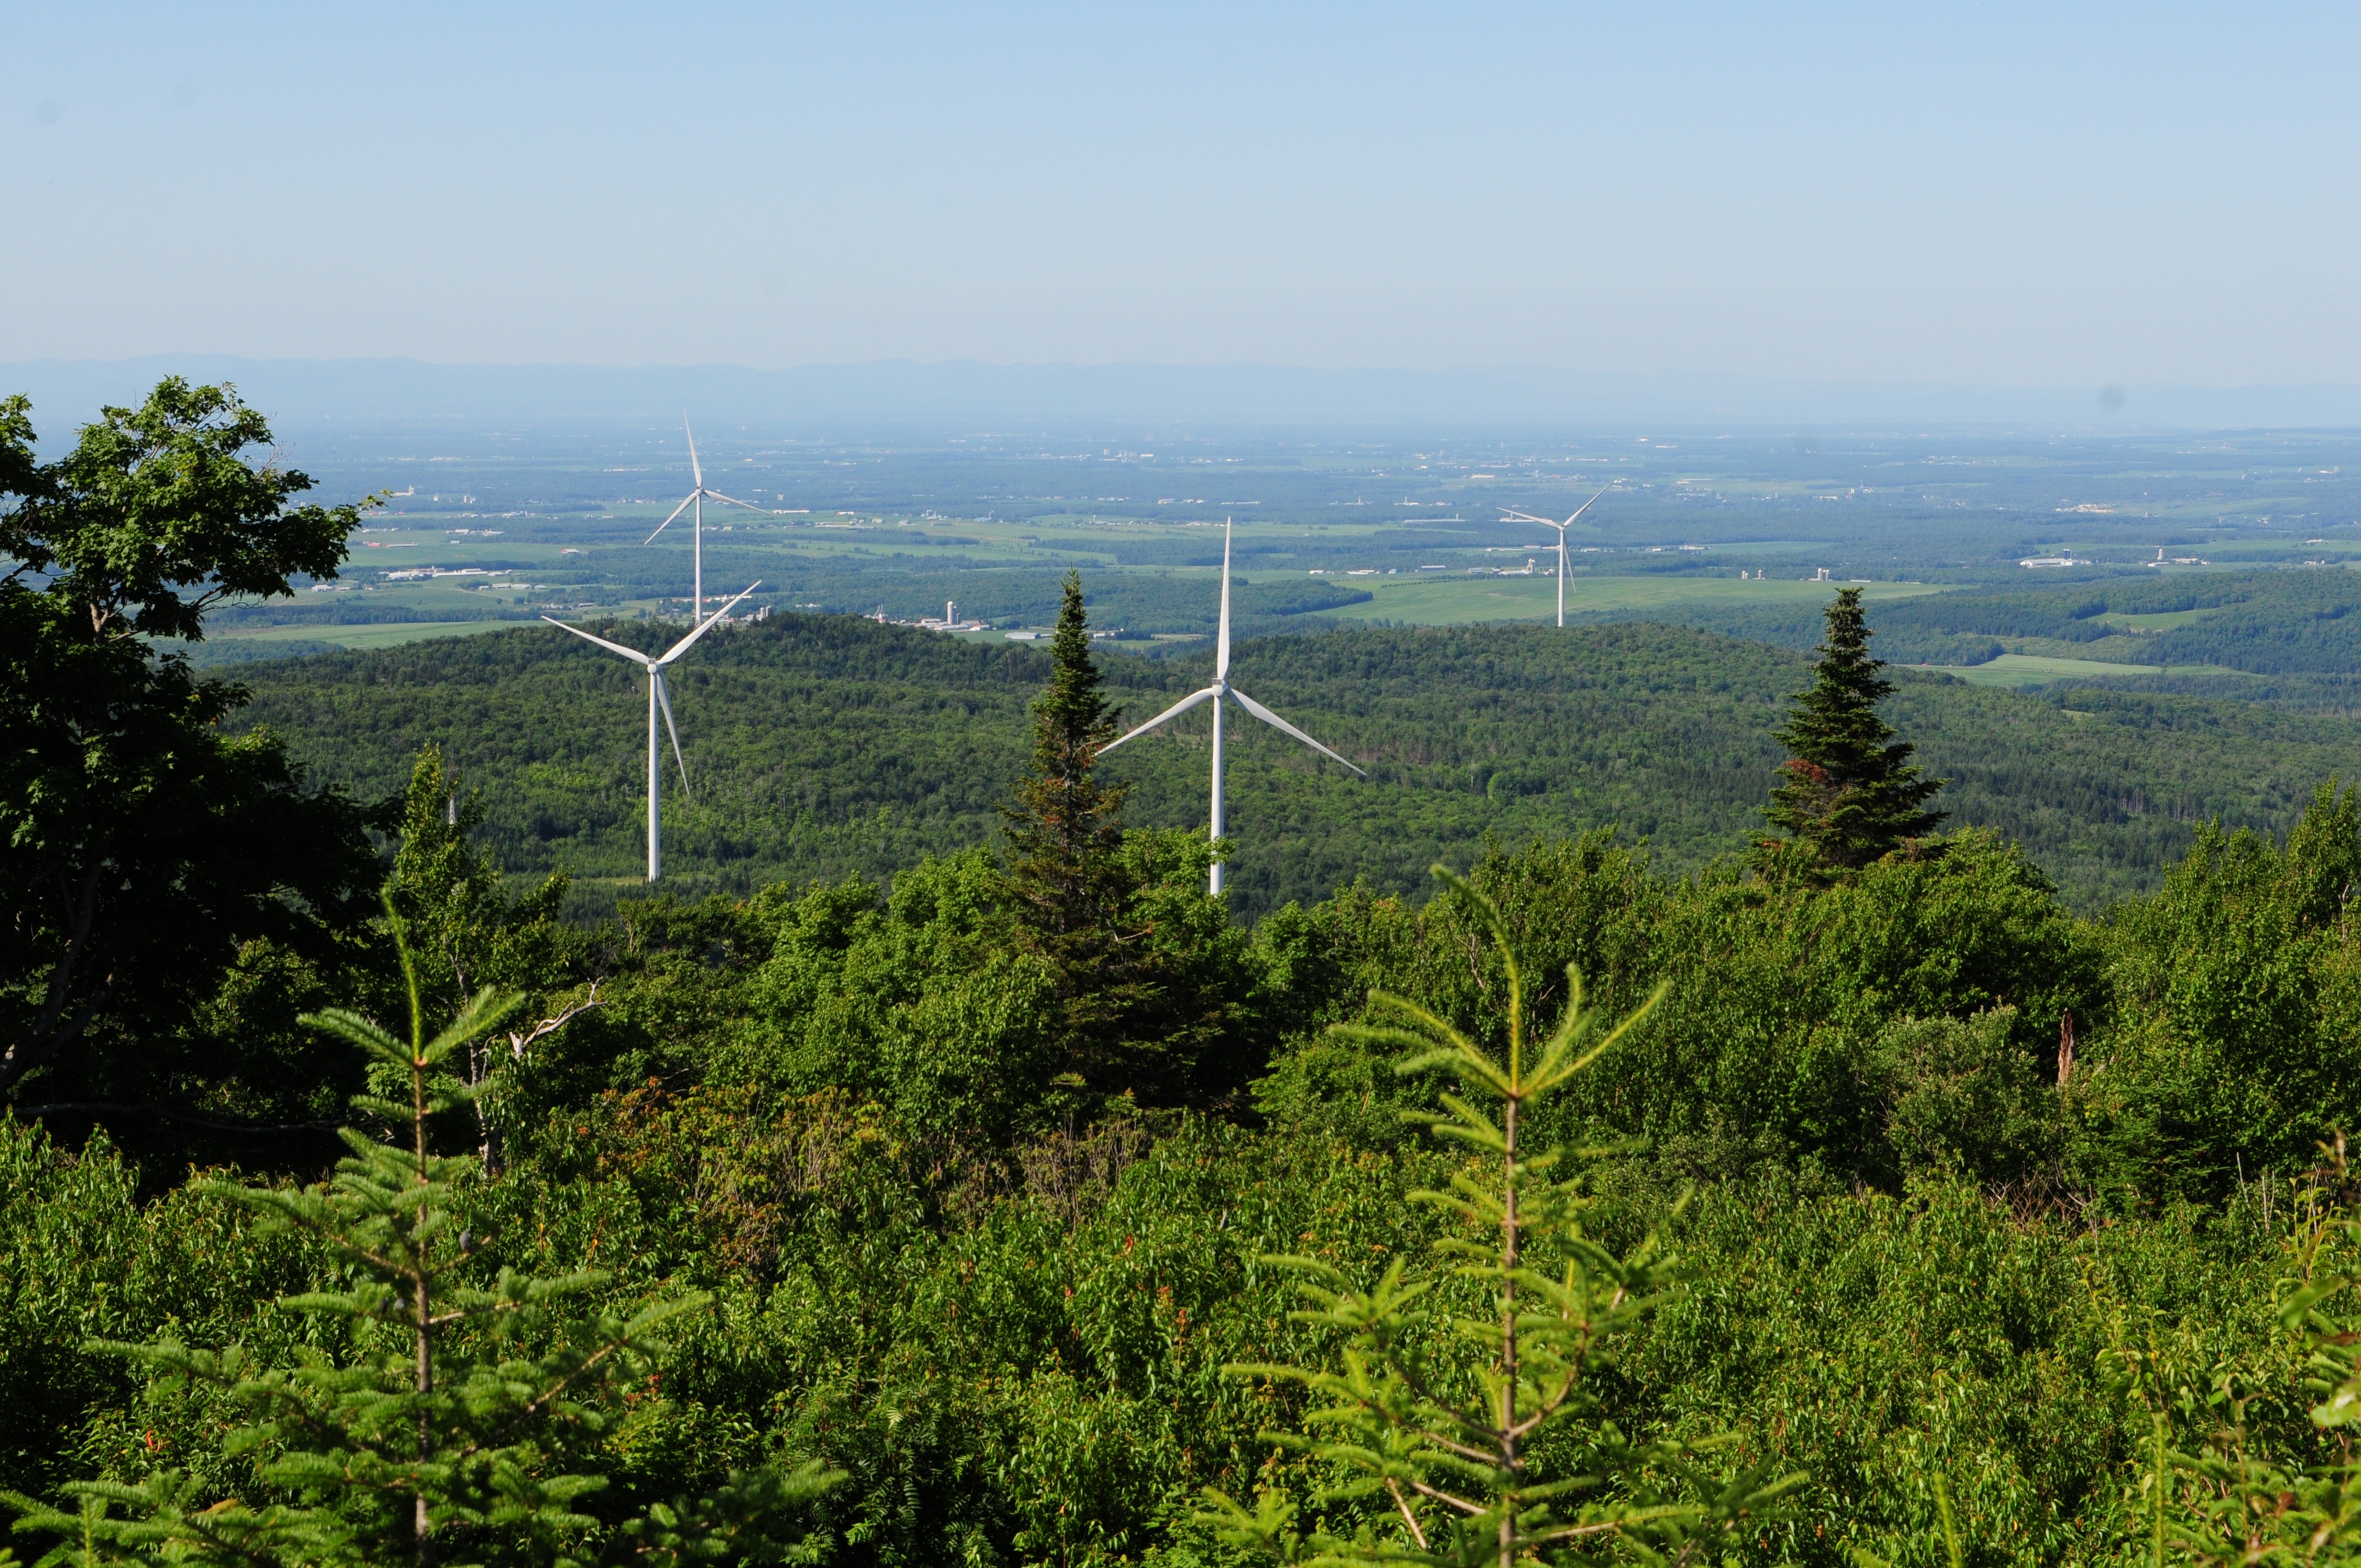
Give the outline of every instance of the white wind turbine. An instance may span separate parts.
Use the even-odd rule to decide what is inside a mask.
[[[685,795],[689,791],[686,772],[666,693],[664,670],[680,658],[702,635],[760,586],[758,581],[699,624],[664,653],[653,656],[597,636],[544,615],[544,620],[643,666],[650,675],[648,728],[647,879],[653,883],[660,875],[660,750],[656,724],[660,710],[681,771]]]
[[[776,515],[770,510],[729,497],[704,486],[692,431],[685,414],[684,425],[691,458],[695,488],[642,543],[650,543],[686,510],[693,510],[693,580],[694,607],[691,618],[693,622],[704,616],[704,601],[702,594],[701,532],[702,500],[708,498],[767,515]]]
[[[1231,685],[1226,679],[1230,654],[1230,525],[1226,521],[1214,681],[1211,686],[1197,691],[1102,749],[1101,754],[1158,727],[1180,714],[1209,701],[1213,702],[1210,839],[1217,844],[1224,837],[1224,730],[1221,698],[1227,696],[1249,714],[1366,777],[1365,772]],[[1209,892],[1216,897],[1222,894],[1224,866],[1217,859],[1212,867]]]
[[[1558,532],[1557,572],[1557,626],[1562,629],[1564,624],[1565,582],[1568,567],[1566,532],[1578,518],[1608,490],[1603,488],[1562,523],[1509,509],[1502,509],[1507,520],[1531,521],[1555,528]]]

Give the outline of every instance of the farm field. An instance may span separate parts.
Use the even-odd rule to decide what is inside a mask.
[[[1554,617],[1556,600],[1555,579],[1545,576],[1449,576],[1440,574],[1350,580],[1374,594],[1372,602],[1313,612],[1312,619],[1341,620],[1384,620],[1411,624],[1447,625]],[[1820,608],[1846,583],[1803,580],[1718,578],[1686,576],[1570,576],[1566,601],[1568,616],[1609,613],[1631,616],[1677,606]],[[1872,583],[1863,585],[1864,599],[1876,603],[1942,591],[1923,583]]]
[[[1255,634],[1360,620],[1439,625],[1540,619],[1554,611],[1551,532],[1509,512],[1563,517],[1603,489],[1569,537],[1581,565],[1569,586],[1569,619],[1661,617],[1805,647],[1828,587],[1805,579],[1820,568],[1884,605],[1949,590],[2070,595],[2101,577],[2147,585],[2259,568],[2323,580],[2350,575],[2305,567],[2361,552],[2345,503],[2361,477],[2338,438],[2307,441],[2300,453],[2265,436],[2203,446],[2129,438],[2048,444],[1955,434],[1864,434],[1805,449],[1757,437],[1522,440],[1475,433],[1442,440],[1174,436],[1148,447],[1046,435],[907,435],[862,442],[746,426],[699,429],[708,477],[761,511],[708,502],[703,546],[708,589],[729,593],[760,580],[755,605],[917,620],[951,599],[1000,631],[1046,625],[1064,572],[1081,571],[1099,624],[1166,639],[1210,633],[1225,519],[1235,522],[1233,572],[1259,596],[1238,609]],[[291,625],[511,620],[593,610],[634,619],[686,609],[693,543],[686,516],[649,542],[691,484],[681,429],[669,420],[577,430],[357,427],[303,432],[298,455],[328,499],[377,496],[336,590],[269,605],[224,607],[211,637]],[[2195,606],[2158,604],[2111,630],[2168,632]],[[2062,554],[2087,565],[2059,576],[2026,573],[2019,560]],[[1976,664],[1970,650],[1917,646],[1909,662]],[[1996,627],[2013,653],[2073,657]],[[2213,566],[2147,568],[2162,548]],[[1532,559],[1532,577],[1490,576]]]
[[[256,643],[319,642],[353,650],[391,647],[439,637],[459,636],[508,629],[516,623],[488,620],[474,620],[395,622],[370,624],[332,624],[263,629],[250,631],[220,633],[207,641],[217,643]]]
[[[1908,667],[1945,674],[1972,685],[2019,688],[2048,685],[2062,679],[2163,674],[2164,666],[2038,656],[2011,652],[1977,665],[1913,665]]]

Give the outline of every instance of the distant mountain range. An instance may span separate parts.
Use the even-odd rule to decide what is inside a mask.
[[[1532,367],[1465,370],[1331,369],[1251,364],[1012,365],[894,361],[761,369],[739,366],[439,365],[407,359],[261,359],[191,353],[112,361],[36,360],[0,364],[0,392],[30,392],[43,430],[71,428],[104,403],[128,400],[166,373],[234,383],[280,422],[486,420],[534,423],[697,416],[836,432],[865,427],[1107,432],[1244,426],[1572,428],[1604,431],[1696,428],[1812,430],[1973,425],[2099,432],[2147,429],[2361,427],[2361,385],[2037,389],[1930,383],[1787,380],[1698,373],[1619,375]]]

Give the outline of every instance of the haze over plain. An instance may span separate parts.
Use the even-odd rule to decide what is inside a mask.
[[[1864,382],[2046,389],[2065,403],[1902,405],[1898,418],[2101,416],[2099,388],[2313,386],[2354,381],[2355,101],[2334,78],[2356,44],[2354,15],[2337,8],[1982,7],[1949,15],[1865,7],[1191,8],[1185,13],[748,7],[330,10],[249,5],[226,16],[137,7],[9,9],[0,130],[35,243],[7,247],[0,361],[113,360],[160,354],[277,359],[412,358],[443,365],[803,366],[881,362],[1297,367],[1456,373],[1510,365],[1598,378],[1690,375],[1856,385],[1823,411],[1855,418]],[[1810,418],[1808,405],[1703,398],[1699,417]],[[2257,420],[2349,419],[2346,395],[2272,403]]]

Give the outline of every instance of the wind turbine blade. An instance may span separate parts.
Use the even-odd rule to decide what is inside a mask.
[[[664,521],[642,543],[649,543],[686,510],[696,498],[693,492],[692,497],[685,499]]]
[[[1225,679],[1230,659],[1231,635],[1230,604],[1231,595],[1230,575],[1231,567],[1231,523],[1225,519],[1224,554],[1223,569],[1217,642],[1216,682]]]
[[[644,666],[653,667],[654,662],[642,652],[609,641],[544,615],[543,620],[601,647],[628,658]]]
[[[1552,520],[1536,516],[1503,507],[1504,521],[1521,521],[1540,523],[1554,527],[1561,526]]]
[[[694,442],[693,432],[690,428],[687,416],[684,413],[684,428],[686,434],[689,452],[691,456],[694,482],[698,489],[702,489],[701,469]]]
[[[1233,688],[1229,694],[1251,715],[1336,761],[1361,776],[1367,777],[1366,772],[1242,693]]]
[[[1601,489],[1567,519],[1565,526],[1570,527],[1573,523],[1612,487],[1610,486]]]
[[[661,667],[676,660],[701,636],[760,586],[760,579],[715,611],[686,636],[659,658],[652,662],[652,667]]]
[[[750,510],[769,514],[769,510],[731,498],[708,488],[703,493],[708,498]]]
[[[654,683],[657,698],[673,747],[681,775],[684,795],[693,800],[693,797],[672,711],[669,706],[667,689],[659,668],[652,668],[651,676]]]
[[[1209,687],[1194,692],[1156,717],[1100,749],[1097,754],[1101,755],[1157,727],[1172,718],[1214,697],[1217,694],[1215,688]]]

